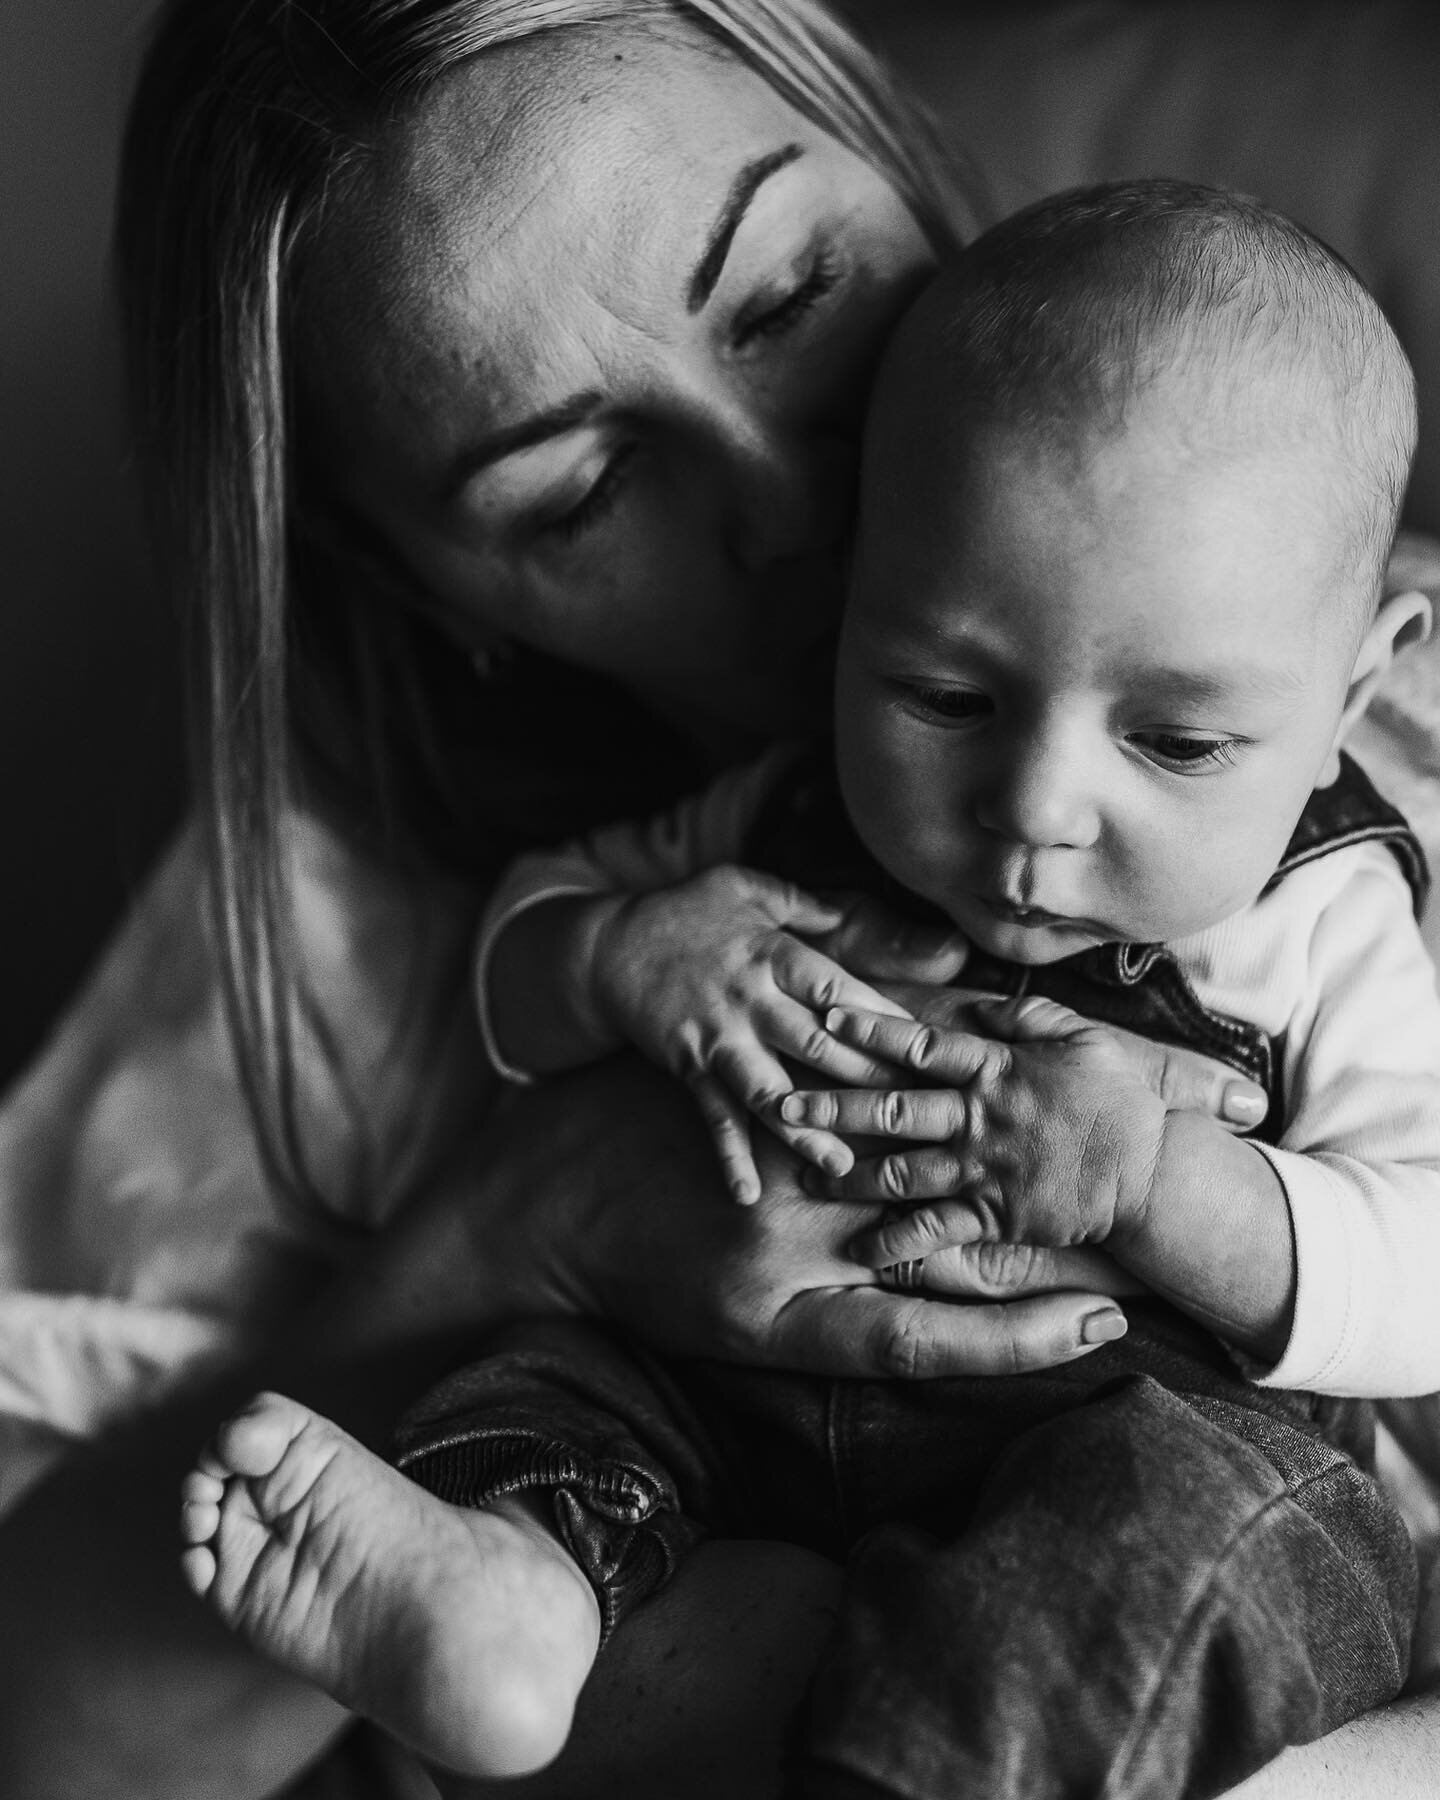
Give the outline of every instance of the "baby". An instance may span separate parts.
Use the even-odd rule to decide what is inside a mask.
[[[787,1791],[806,1796],[1206,1795],[1399,1690],[1405,1670],[1415,1575],[1404,1530],[1367,1474],[1363,1397],[1440,1388],[1440,1003],[1415,923],[1425,872],[1414,837],[1339,749],[1399,644],[1429,628],[1422,595],[1379,596],[1414,441],[1413,384],[1401,349],[1356,277],[1308,234],[1257,204],[1174,183],[1141,183],[1056,197],[989,232],[942,274],[904,321],[877,381],[838,672],[834,750],[771,755],[652,828],[626,827],[518,869],[492,908],[478,968],[488,1032],[501,1066],[543,1072],[635,1043],[695,1082],[738,1198],[756,1198],[748,1111],[812,1160],[823,1192],[875,1192],[898,1169],[929,1204],[866,1232],[855,1253],[892,1285],[943,1290],[944,1246],[979,1240],[1103,1249],[1140,1290],[1084,1358],[1038,1374],[915,1383],[847,1382],[657,1358],[586,1325],[525,1326],[431,1396],[402,1425],[399,1460],[416,1487],[293,1402],[265,1394],[223,1428],[185,1487],[186,1573],[233,1628],[449,1768],[514,1774],[555,1755],[603,1636],[660,1585],[702,1530],[787,1537],[849,1561],[840,1621],[813,1685]],[[848,975],[817,946],[839,913],[805,889],[875,892],[955,931],[951,967],[1000,998],[980,1008],[989,1036],[932,1031]],[[1206,1051],[1268,1089],[1267,1142],[1165,1108],[1088,1018]],[[875,1137],[919,1141],[903,1162],[853,1159]]]

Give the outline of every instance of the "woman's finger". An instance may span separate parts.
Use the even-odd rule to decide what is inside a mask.
[[[904,1262],[924,1261],[923,1291],[957,1297],[981,1296],[999,1298],[1064,1287],[1116,1294],[1144,1293],[1150,1290],[1103,1251],[1092,1246],[1060,1247],[1003,1242],[988,1233],[979,1213],[962,1200],[950,1199],[925,1204],[855,1233],[847,1252],[859,1265],[879,1271]]]
[[[1124,1317],[1108,1298],[1067,1291],[997,1303],[962,1305],[889,1292],[875,1287],[826,1287],[795,1294],[778,1315],[766,1346],[767,1359],[787,1367],[863,1377],[929,1379],[960,1375],[1008,1375],[1065,1364],[1123,1333]]]
[[[942,1029],[914,1020],[836,1007],[825,1015],[824,1026],[844,1043],[924,1076],[927,1080],[954,1086],[964,1085],[992,1063],[1003,1047],[969,1033]]]
[[[1059,1249],[1026,1244],[1011,1244],[985,1239],[949,1246],[924,1255],[920,1277],[921,1291],[938,1298],[1003,1300],[1060,1290],[1075,1290],[1094,1294],[1135,1295],[1147,1292],[1145,1285],[1100,1250],[1089,1247]]]
[[[749,1117],[743,1105],[713,1076],[701,1074],[691,1077],[690,1085],[715,1145],[728,1191],[739,1204],[750,1205],[759,1200],[762,1189],[754,1158]]]
[[[918,1142],[943,1143],[955,1140],[963,1142],[968,1123],[963,1098],[952,1089],[890,1090],[797,1090],[780,1101],[779,1116],[787,1123],[846,1134],[896,1138]]]
[[[1269,1104],[1264,1088],[1193,1050],[1162,1044],[1113,1027],[1107,1027],[1120,1045],[1135,1076],[1161,1098],[1171,1110],[1193,1112],[1212,1117],[1237,1132],[1253,1130],[1265,1119]]]

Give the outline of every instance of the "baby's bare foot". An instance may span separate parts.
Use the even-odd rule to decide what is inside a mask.
[[[426,1757],[460,1773],[493,1777],[530,1772],[555,1757],[568,1735],[574,1702],[593,1661],[599,1634],[599,1609],[590,1587],[559,1543],[517,1506],[478,1512],[441,1503],[330,1423],[282,1396],[265,1393],[225,1423],[183,1484],[183,1567],[191,1587],[260,1652],[378,1723]]]

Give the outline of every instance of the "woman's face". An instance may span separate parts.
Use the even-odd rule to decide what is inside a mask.
[[[459,642],[480,649],[511,638],[623,680],[674,715],[768,734],[825,717],[829,639],[836,616],[859,418],[872,365],[890,325],[930,263],[923,235],[890,186],[743,67],[679,28],[663,35],[580,30],[481,57],[458,70],[382,148],[325,224],[304,287],[302,352],[308,426],[334,493],[378,528],[433,599],[434,613]]]

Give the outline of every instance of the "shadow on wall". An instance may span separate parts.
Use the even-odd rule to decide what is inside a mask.
[[[0,551],[4,625],[0,635],[0,789],[5,849],[0,914],[5,1003],[0,1009],[0,1082],[20,1067],[81,977],[178,814],[183,780],[174,633],[145,570],[119,400],[118,356],[109,311],[108,246],[120,121],[150,11],[149,0],[4,0],[0,7]]]

